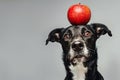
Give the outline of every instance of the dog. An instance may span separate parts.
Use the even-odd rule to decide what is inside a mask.
[[[57,28],[53,30],[49,33],[48,38],[46,41],[46,46],[49,42],[57,42],[61,44],[63,51],[63,57],[62,57],[64,64],[66,72],[66,76],[64,80],[104,80],[103,76],[100,74],[97,68],[97,62],[98,56],[97,52],[96,43],[97,39],[102,35],[108,34],[111,38],[112,34],[111,31],[108,29],[106,25],[99,23],[90,23],[92,24],[80,25],[72,25],[66,28]]]

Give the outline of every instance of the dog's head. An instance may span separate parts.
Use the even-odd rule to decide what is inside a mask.
[[[61,44],[63,49],[64,54],[68,56],[66,57],[70,60],[74,60],[72,59],[76,58],[80,60],[82,60],[82,57],[85,62],[86,60],[86,59],[93,55],[96,49],[96,40],[102,35],[106,34],[106,33],[110,36],[112,36],[111,32],[105,25],[97,23],[93,23],[95,24],[85,25],[70,26],[66,28],[58,28],[51,31],[49,35],[47,40],[46,41],[46,46],[50,40],[52,42],[57,42]]]

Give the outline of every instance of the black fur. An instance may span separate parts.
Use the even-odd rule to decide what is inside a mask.
[[[77,54],[78,58],[80,56],[84,57],[85,56],[86,60],[83,63],[85,68],[86,66],[88,69],[85,75],[85,80],[104,80],[102,76],[98,71],[97,66],[97,60],[98,58],[96,46],[96,40],[102,35],[106,34],[106,33],[110,36],[112,36],[112,34],[110,30],[103,24],[98,23],[94,23],[89,25],[84,25],[70,26],[66,28],[59,28],[52,30],[48,36],[48,39],[46,41],[46,46],[50,40],[52,42],[57,42],[61,44],[62,45],[63,53],[63,60],[66,71],[66,75],[65,80],[74,80],[73,77],[73,75],[69,67],[72,63],[73,66],[77,64],[73,63],[72,59],[69,57],[71,57],[69,53],[70,49],[70,46],[72,46],[74,42],[75,37],[76,38],[80,39],[79,38],[81,39],[79,40],[81,44],[78,44],[81,46],[77,47],[78,45],[75,44],[75,49],[74,46],[72,47],[75,53],[74,52],[75,56]],[[83,44],[85,44],[86,45],[88,50],[89,50],[89,54],[88,52],[89,57],[86,57],[86,55],[84,55],[85,54],[81,52],[84,50],[82,50],[84,46]],[[73,58],[74,60],[74,57]]]

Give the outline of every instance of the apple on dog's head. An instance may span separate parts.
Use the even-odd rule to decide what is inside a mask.
[[[84,5],[79,3],[80,4],[75,4],[71,6],[68,10],[67,15],[67,17],[69,21],[72,25],[84,25],[88,23],[91,17],[91,11],[88,6]]]

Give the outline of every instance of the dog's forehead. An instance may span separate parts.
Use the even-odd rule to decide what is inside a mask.
[[[84,29],[88,29],[87,26],[83,25],[78,25],[76,26],[71,26],[67,28],[66,27],[65,33],[70,31],[74,34],[80,34],[83,30]]]

